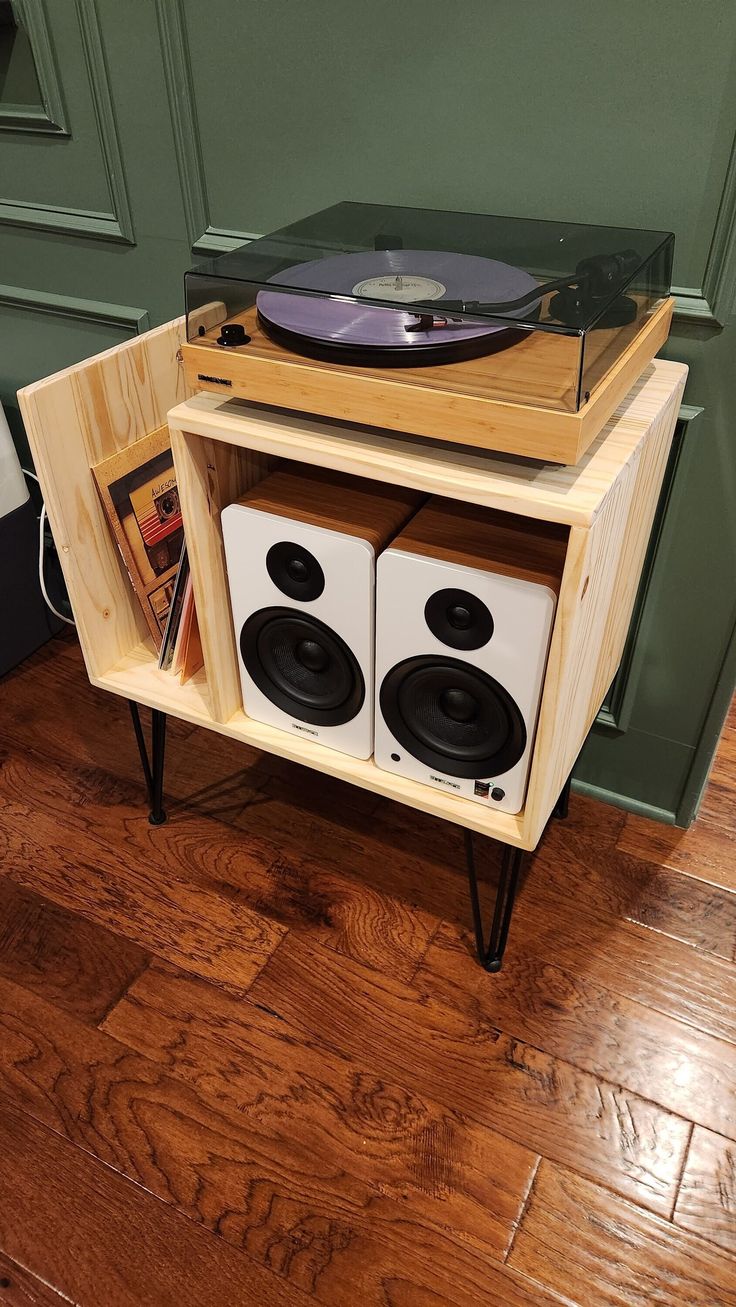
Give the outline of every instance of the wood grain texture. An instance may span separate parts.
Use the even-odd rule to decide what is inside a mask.
[[[736,893],[736,830],[731,827],[728,820],[720,820],[712,810],[710,815],[704,814],[693,827],[687,830],[666,826],[632,814],[628,815],[616,847],[623,852],[662,868],[668,868]],[[717,802],[709,785],[706,795],[710,794],[711,810]],[[736,772],[736,768],[730,768],[731,779]]]
[[[0,1151],[4,1160],[0,1178],[0,1245],[12,1259],[52,1285],[60,1295],[81,1307],[99,1307],[102,1292],[106,1307],[179,1307],[184,1285],[188,1302],[217,1307],[243,1307],[256,1301],[266,1307],[306,1307],[309,1297],[251,1258],[179,1215],[130,1182],[21,1113],[5,1095],[0,1101]]]
[[[319,361],[295,353],[271,340],[259,325],[255,308],[238,315],[251,341],[242,348],[224,349],[217,344],[218,330],[184,344],[182,351],[187,378],[193,392],[199,389],[240,396],[257,403],[325,415],[354,423],[374,423],[378,414],[384,428],[567,464],[577,464],[608,418],[667,339],[674,302],[670,298],[655,309],[616,361],[611,363],[579,412],[574,411],[582,340],[573,336],[533,333],[510,349],[472,360],[420,368],[376,368]],[[609,332],[592,332],[585,351],[605,350],[611,343]]]
[[[100,924],[111,920],[115,894],[110,884],[95,881],[92,867],[139,866],[162,878],[166,890],[158,907],[144,876],[124,870],[114,876],[125,930],[158,954],[184,965],[189,948],[199,957],[198,966],[222,983],[243,989],[286,929],[304,931],[343,954],[409,979],[423,955],[436,923],[430,907],[396,892],[389,863],[373,881],[354,876],[344,865],[345,830],[322,821],[327,846],[317,854],[304,846],[318,840],[319,819],[287,799],[296,789],[261,774],[238,771],[207,786],[179,791],[186,799],[191,820],[182,828],[176,803],[167,802],[170,824],[158,834],[140,820],[141,785],[116,779],[102,770],[52,764],[36,753],[7,750],[0,774],[5,784],[5,869],[12,880],[39,886],[51,898],[50,883],[62,904]],[[67,867],[63,849],[49,852],[50,869],[29,854],[33,844],[23,797],[34,785],[43,790],[46,811],[39,821],[38,836],[52,844],[66,831],[73,832],[80,866],[77,893],[71,868],[65,873],[66,897],[60,884],[59,867]],[[336,784],[332,797],[345,821],[352,811]],[[197,755],[199,769],[209,758],[216,776],[215,758],[206,749]],[[354,813],[358,828],[370,827],[369,814]],[[415,858],[415,882],[421,882],[421,862]],[[117,730],[130,732],[129,720],[122,719]],[[193,909],[201,902],[201,920]]]
[[[726,1041],[736,1043],[736,974],[731,964],[716,956],[700,952],[694,954],[690,945],[658,932],[654,948],[651,930],[627,919],[576,904],[573,900],[561,901],[530,873],[514,921],[514,935],[524,941],[524,956],[552,963],[605,987],[610,993],[621,995]]]
[[[305,1153],[320,1159],[331,1175],[350,1174],[385,1198],[405,1204],[405,1218],[443,1235],[451,1232],[460,1241],[501,1260],[521,1210],[537,1161],[536,1154],[463,1115],[418,1095],[333,1050],[328,1029],[323,1040],[301,1036],[297,1029],[264,1006],[240,1001],[181,972],[154,965],[105,1020],[104,1029],[120,1041],[160,1063],[169,1075],[181,1078],[251,1125],[280,1157],[285,1136],[297,1136]]]
[[[509,458],[389,432],[376,425],[363,428],[301,416],[298,412],[272,410],[221,396],[198,394],[168,412],[170,428],[319,466],[329,467],[358,476],[407,486],[426,492],[567,525],[591,526],[604,499],[650,427],[658,419],[676,391],[680,395],[688,372],[682,364],[657,359],[636,380],[578,465],[559,466]]]
[[[685,1121],[644,1100],[499,1031],[487,1022],[427,997],[415,989],[343,960],[337,967],[334,956],[295,939],[276,951],[251,988],[250,995],[314,1038],[329,1027],[331,1047],[350,1057],[361,1048],[379,1075],[388,1075],[420,1095],[431,1087],[434,1098],[450,1107],[461,1101],[469,1116],[546,1155],[570,1164],[656,1210],[671,1211],[690,1128]]]
[[[191,1046],[195,1059],[167,1055],[165,1069],[103,1033],[86,1031],[45,1004],[1,982],[0,1093],[36,1122],[69,1140],[96,1161],[121,1173],[189,1219],[277,1273],[301,1302],[300,1289],[324,1302],[385,1304],[383,1282],[390,1278],[408,1294],[439,1287],[448,1303],[470,1304],[487,1281],[514,1297],[515,1277],[499,1264],[525,1196],[536,1159],[531,1154],[351,1068],[343,1068],[319,1049],[292,1049],[290,1080],[279,1078],[279,1057],[272,1067],[268,1045],[291,1046],[288,1029],[269,1036],[273,1022],[255,1010],[253,1064],[242,1071],[253,1087],[250,1095],[236,1077],[240,1026],[237,1003],[221,1012],[218,992],[201,983],[196,991],[214,1020],[202,1022],[206,1037],[221,1048],[209,1071],[199,1075],[196,1030]],[[488,1161],[496,1155],[508,1170],[500,1186],[487,1174]],[[445,1138],[456,1143],[443,1168],[434,1146]],[[190,1021],[185,1017],[181,1031],[184,1049]],[[429,1244],[435,1249],[436,1267],[426,1258]],[[265,1022],[264,1039],[259,1039],[258,1020]]]
[[[147,626],[107,523],[90,468],[166,423],[167,410],[188,395],[183,370],[175,358],[185,336],[185,319],[179,318],[18,391],[19,403],[90,675],[102,673],[147,634]],[[58,433],[63,432],[63,448]]]
[[[422,495],[405,487],[380,484],[327,469],[319,469],[288,462],[240,497],[238,502],[254,510],[271,513],[293,520],[309,523],[319,527],[368,540],[377,556],[422,503]]]
[[[535,864],[548,892],[558,894],[565,900],[586,901],[593,910],[640,923],[696,947],[731,960],[736,934],[736,894],[718,886],[629,855],[619,849],[607,849],[598,857],[571,851],[570,865],[563,867],[558,859],[559,843],[553,839],[539,848]]]
[[[465,567],[486,570],[548,587],[558,594],[565,560],[567,533],[559,524],[530,521],[517,515],[486,510],[434,496],[412,519],[392,543],[392,548],[453,563]]]
[[[676,1224],[692,1231],[736,1255],[736,1142],[696,1126],[693,1132],[675,1209],[674,1220]]]
[[[5,877],[0,879],[0,975],[38,994],[84,1023],[96,1025],[150,960],[148,953],[130,941],[23,889]]]
[[[253,844],[246,853],[235,837],[226,849],[220,839],[214,849],[209,825],[193,830],[174,826],[151,827],[133,804],[115,806],[116,819],[97,830],[94,806],[69,802],[70,792],[62,771],[47,768],[44,781],[44,807],[38,808],[28,802],[32,781],[39,773],[25,761],[6,758],[1,771],[5,803],[0,837],[4,870],[14,882],[49,898],[59,906],[129,937],[138,947],[239,989],[246,988],[285,932],[285,928],[219,892],[197,870],[211,866],[213,856],[224,865],[230,858],[272,861],[276,851]]]
[[[642,1211],[577,1175],[542,1161],[508,1262],[582,1307],[688,1307],[731,1307],[736,1301],[736,1260],[719,1254],[705,1242],[673,1228],[672,1224]]]
[[[68,1300],[55,1292],[52,1288],[13,1261],[0,1251],[0,1303],[5,1307],[64,1307]]]
[[[0,705],[0,912],[7,920],[11,981],[0,972],[0,1249],[27,1298],[49,1307],[62,1292],[87,1307],[169,1303],[179,1301],[269,1302],[256,1276],[266,1267],[291,1304],[303,1296],[326,1307],[476,1307],[479,1302],[528,1307],[690,1303],[723,1307],[734,1280],[732,1140],[691,1121],[724,1121],[734,1079],[726,1075],[736,1044],[736,966],[722,954],[733,927],[714,854],[712,875],[701,879],[618,850],[626,814],[573,794],[568,821],[554,823],[524,877],[504,970],[491,981],[465,951],[469,918],[460,832],[453,826],[225,738],[171,722],[168,765],[170,827],[149,828],[140,771],[125,703],[90,688],[73,636],[50,644],[3,681]],[[155,956],[96,1031],[94,983],[111,996],[101,944],[109,932],[136,956]],[[524,1197],[537,1154],[558,1174],[574,1173],[570,1211],[555,1190],[549,1218]],[[642,903],[655,904],[669,934],[636,921]],[[479,866],[490,892],[498,870],[497,850],[488,849]],[[6,1107],[23,1118],[8,1148]],[[38,1129],[55,1150],[49,1163],[35,1147]],[[247,1259],[247,1274],[233,1272],[233,1257]],[[680,1106],[676,1116],[645,1095]],[[118,1184],[135,1204],[120,1206]]]
[[[526,1043],[538,1047],[663,1106],[674,1113],[736,1138],[736,1046],[606,989],[581,971],[572,971],[524,952],[511,955],[493,986],[477,984],[477,965],[455,928],[444,924],[436,934],[413,983],[423,992],[442,999],[470,1017],[495,1023],[505,1032]]]

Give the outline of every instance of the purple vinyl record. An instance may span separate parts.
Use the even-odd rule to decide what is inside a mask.
[[[432,363],[491,352],[521,338],[514,326],[519,316],[533,317],[539,309],[535,302],[505,328],[495,322],[455,320],[445,327],[406,331],[417,324],[418,310],[400,309],[401,305],[437,303],[436,318],[445,317],[442,300],[497,303],[518,299],[540,284],[529,274],[510,265],[478,256],[446,252],[401,249],[344,254],[297,264],[269,279],[275,284],[324,292],[325,298],[260,290],[256,301],[261,324],[272,337],[300,351],[362,363]],[[395,302],[394,308],[327,297],[338,295]]]

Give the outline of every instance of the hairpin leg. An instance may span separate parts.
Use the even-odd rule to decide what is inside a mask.
[[[479,960],[484,969],[490,972],[498,972],[501,968],[509,931],[525,850],[504,845],[496,897],[488,942],[485,937],[475,861],[475,853],[473,832],[465,828],[464,833],[470,896],[476,947]],[[571,783],[570,776],[562,790],[551,815],[557,818],[567,818]]]
[[[167,821],[167,815],[163,808],[163,785],[166,731],[166,713],[153,709],[151,715],[151,747],[150,758],[146,744],[141,721],[139,706],[135,701],[128,701],[138,747],[150,806],[149,821],[152,825],[161,825]]]
[[[524,854],[523,850],[504,845],[500,874],[489,938],[487,944],[485,938],[475,862],[473,833],[466,829],[464,833],[471,904],[477,953],[482,966],[489,972],[500,971],[506,945]]]
[[[568,815],[569,803],[572,775],[570,775],[567,780],[552,811],[552,816],[559,819],[565,819]]]

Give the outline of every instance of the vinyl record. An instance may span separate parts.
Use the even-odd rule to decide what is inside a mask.
[[[494,303],[517,299],[537,287],[537,280],[521,269],[483,257],[446,252],[399,249],[344,254],[294,265],[271,278],[271,283],[360,298],[396,301],[396,308],[366,303],[264,290],[257,295],[258,319],[268,335],[287,347],[315,357],[368,365],[424,365],[475,357],[508,347],[526,335],[523,328],[502,326],[494,322],[462,321],[422,331],[406,331],[417,323],[417,311],[401,310],[399,304],[437,304],[437,317],[443,316],[442,301],[474,301]],[[539,304],[532,304],[522,314],[531,319],[538,314]]]

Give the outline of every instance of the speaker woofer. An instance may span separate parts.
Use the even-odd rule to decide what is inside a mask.
[[[348,722],[361,710],[365,696],[364,679],[355,655],[337,633],[314,616],[287,608],[269,607],[252,614],[243,626],[240,638],[241,651],[246,670],[256,685],[271,702],[291,716],[314,725],[335,726]]]
[[[386,723],[397,741],[415,758],[438,771],[465,779],[488,778],[505,773],[518,762],[525,751],[527,736],[522,714],[508,691],[484,671],[457,659],[426,655],[408,658],[394,666],[385,677],[380,690],[380,708]]]

